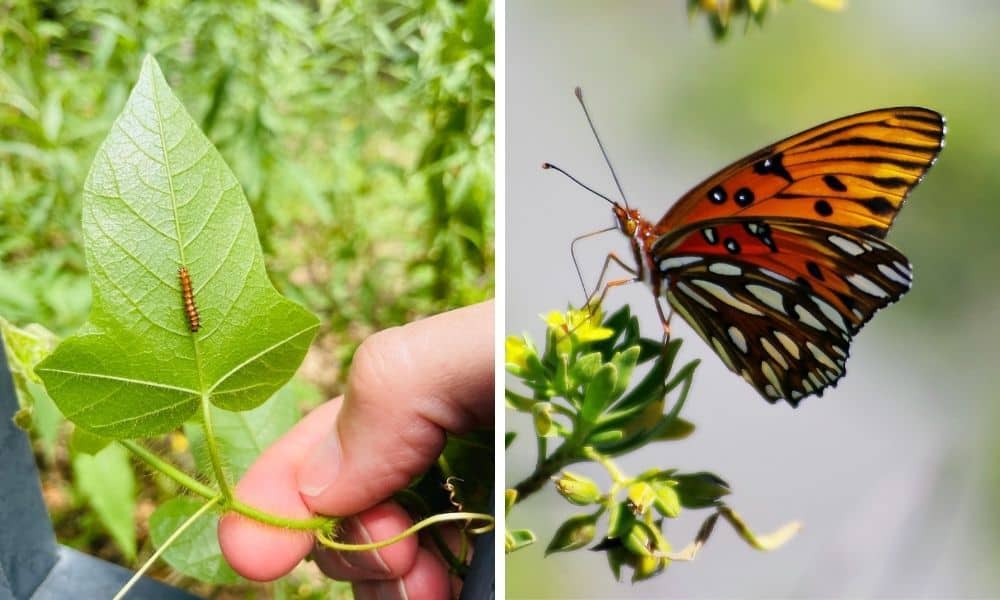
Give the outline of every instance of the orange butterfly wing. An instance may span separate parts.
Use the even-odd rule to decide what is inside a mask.
[[[919,182],[942,148],[945,129],[944,117],[934,111],[913,106],[869,111],[831,121],[766,147],[721,170],[685,194],[654,227],[659,234],[666,234],[691,223],[725,217],[787,217],[822,221],[858,229],[883,238],[910,189]]]
[[[646,248],[669,301],[734,372],[740,374],[770,402],[783,398],[795,406],[805,395],[818,394],[843,377],[851,339],[877,310],[897,300],[910,288],[910,264],[900,252],[881,241],[910,190],[933,163],[943,144],[944,119],[936,112],[920,108],[893,108],[867,112],[826,123],[755,152],[704,181],[683,197],[653,228],[657,236]]]

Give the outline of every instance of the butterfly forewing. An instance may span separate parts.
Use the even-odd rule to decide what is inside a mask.
[[[945,130],[944,119],[934,111],[912,106],[871,111],[835,120],[771,145],[740,160],[710,177],[682,197],[654,227],[659,234],[669,234],[692,223],[728,217],[781,217],[813,220],[861,230],[878,237],[884,237],[908,192],[920,180],[941,149]]]
[[[668,301],[735,373],[740,374],[771,402],[784,398],[794,406],[807,395],[820,393],[843,377],[851,339],[876,311],[900,298],[910,288],[911,270],[905,256],[881,240],[864,232],[802,220],[780,219],[757,220],[725,219],[696,224],[670,237],[672,244],[653,246],[652,257],[665,284]]]

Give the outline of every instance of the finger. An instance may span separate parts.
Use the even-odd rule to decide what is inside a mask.
[[[236,486],[235,495],[240,501],[273,514],[295,518],[306,518],[313,515],[299,496],[294,475],[297,466],[328,430],[328,423],[335,418],[342,404],[339,398],[319,406],[262,454]],[[220,522],[218,535],[223,554],[232,567],[243,576],[256,581],[269,581],[287,574],[314,548],[312,533],[271,527],[234,513],[228,513]],[[345,524],[345,533],[359,538],[386,539],[399,533],[411,524],[408,516],[397,505],[381,505],[357,516],[358,526],[349,521]],[[388,567],[388,576],[398,576],[410,569],[415,558],[417,541],[414,536],[377,551],[353,553],[362,566],[368,565],[365,560]]]
[[[265,451],[244,475],[234,490],[236,498],[246,504],[270,513],[291,518],[308,518],[313,514],[302,500],[297,490],[294,466],[308,454],[310,447],[326,433],[321,424],[335,415],[341,403],[339,399],[320,406]],[[227,561],[239,574],[251,580],[268,581],[286,575],[313,547],[313,533],[272,527],[235,513],[228,513],[220,521],[218,532],[220,546]]]
[[[380,502],[421,473],[437,458],[445,442],[445,432],[461,433],[473,428],[493,425],[493,302],[489,301],[377,333],[366,340],[358,350],[352,363],[345,403],[336,420],[327,421],[328,435],[314,448],[298,470],[298,484],[304,501],[315,512],[334,515],[349,515]]]
[[[448,573],[443,563],[427,549],[421,548],[418,552],[412,569],[403,578],[388,580],[372,580],[355,583],[353,587],[355,600],[387,600],[391,599],[410,600],[440,600],[449,598],[451,594]]]
[[[313,555],[316,563],[322,571],[334,579],[356,581],[372,579],[391,579],[401,577],[413,568],[417,551],[418,539],[416,535],[411,535],[391,545],[376,551],[360,551],[356,552],[336,551],[318,546]],[[412,524],[411,519],[398,504],[386,502],[363,512],[357,516],[344,519],[337,530],[337,540],[348,543],[365,544],[387,539],[399,534]]]

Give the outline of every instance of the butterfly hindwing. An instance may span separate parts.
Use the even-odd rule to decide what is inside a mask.
[[[803,220],[777,219],[724,219],[699,223],[671,235],[653,247],[652,256],[664,283],[668,301],[719,355],[730,369],[746,378],[770,403],[782,398],[795,405],[806,395],[817,394],[843,377],[851,339],[877,310],[897,300],[910,288],[910,265],[901,253],[874,236],[859,231]]]

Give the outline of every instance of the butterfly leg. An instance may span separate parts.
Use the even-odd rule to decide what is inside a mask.
[[[597,302],[598,305],[602,303],[605,296],[609,288],[635,282],[641,280],[637,270],[626,263],[614,253],[609,253],[606,257],[596,286],[594,292],[588,295],[587,304],[590,305],[599,289],[601,292]],[[633,277],[603,283],[612,262],[616,264]]]
[[[654,300],[656,305],[658,315],[660,319],[663,330],[663,338],[664,344],[669,341],[671,333],[670,320],[673,315],[673,309],[671,308],[665,317],[661,299],[661,296],[657,295]]]

